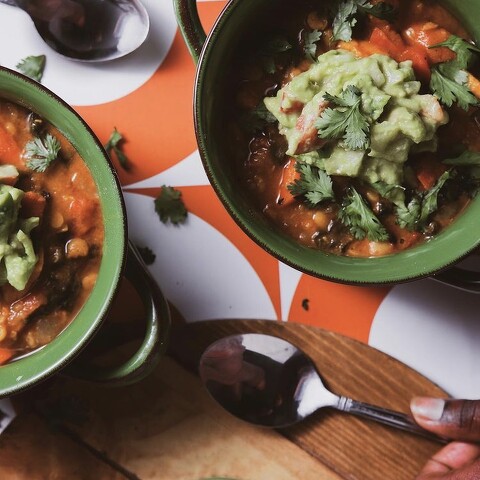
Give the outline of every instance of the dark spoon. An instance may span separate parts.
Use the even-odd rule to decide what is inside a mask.
[[[422,428],[408,415],[358,401],[332,393],[324,385],[311,359],[303,352],[287,341],[274,336],[250,333],[230,336],[215,342],[206,349],[201,358],[199,369],[200,375],[207,389],[214,399],[228,411],[241,419],[257,425],[278,428],[295,424],[321,408],[328,407],[369,419],[419,435],[445,444],[447,440],[434,435]]]
[[[124,56],[136,49],[143,43],[147,36],[149,28],[149,17],[144,7],[139,0],[0,0],[1,3],[21,8],[30,16],[39,34],[50,47],[63,56],[76,60],[86,62],[99,62],[111,60]]]

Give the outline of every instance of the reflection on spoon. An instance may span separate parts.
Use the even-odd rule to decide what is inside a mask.
[[[149,17],[144,7],[139,0],[0,0],[1,3],[19,7],[29,14],[39,34],[48,45],[60,54],[75,60],[87,62],[98,62],[116,59],[128,54],[138,48],[146,39],[149,29]]]
[[[329,407],[366,418],[444,443],[445,439],[436,436],[418,426],[411,417],[404,414],[353,400],[330,392],[324,385],[311,359],[296,347],[285,340],[273,336],[261,334],[245,334],[230,336],[215,342],[206,349],[201,358],[199,370],[201,378],[212,397],[228,411],[241,419],[258,425],[270,427],[285,427],[299,422],[320,408]]]

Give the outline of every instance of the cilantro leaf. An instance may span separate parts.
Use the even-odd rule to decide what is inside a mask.
[[[131,166],[131,162],[122,150],[122,146],[125,140],[121,133],[120,134],[115,126],[112,132],[108,141],[104,146],[105,149],[111,157],[112,150],[115,153],[120,164],[125,170],[130,170]]]
[[[392,19],[395,10],[393,6],[385,2],[380,2],[374,5],[367,0],[345,0],[339,4],[337,13],[333,21],[333,40],[337,41],[341,40],[347,42],[352,40],[353,29],[358,22],[357,13],[369,14],[379,18],[388,20]]]
[[[480,50],[474,45],[455,35],[451,35],[446,41],[432,46],[429,48],[447,47],[456,53],[456,59],[436,65],[432,68],[432,75],[430,83],[430,88],[446,106],[451,107],[456,101],[463,110],[468,110],[470,106],[478,105],[479,103],[477,99],[470,90],[468,84],[468,72],[465,70],[471,62],[474,53],[480,53]]]
[[[351,188],[344,201],[341,209],[338,215],[341,222],[348,227],[356,239],[360,240],[367,238],[372,241],[387,241],[389,237],[388,233],[385,228],[374,214],[360,195],[354,188]]]
[[[436,65],[432,69],[432,74],[430,84],[431,91],[448,107],[451,107],[456,101],[460,107],[467,111],[470,106],[478,105],[478,100],[468,88],[468,75],[466,71],[459,69],[454,61]]]
[[[455,61],[460,69],[466,69],[469,65],[474,53],[480,53],[480,49],[471,43],[468,42],[462,38],[455,35],[451,34],[449,38],[445,41],[434,45],[428,48],[447,47],[456,53],[456,57]]]
[[[24,154],[26,161],[26,166],[31,170],[38,172],[45,172],[52,162],[57,159],[61,146],[59,141],[52,134],[47,133],[44,139],[37,137],[27,143],[25,147]]]
[[[401,228],[405,228],[411,231],[415,230],[418,220],[420,216],[421,208],[421,200],[418,196],[414,196],[410,202],[406,205],[398,205],[396,209],[397,223]]]
[[[307,57],[313,61],[315,61],[315,58],[317,46],[316,43],[321,39],[323,32],[315,29],[310,31],[305,34],[304,41],[304,51]]]
[[[43,75],[46,63],[46,55],[40,55],[38,56],[29,56],[21,60],[16,66],[16,67],[20,72],[38,82],[41,82]]]
[[[441,162],[447,165],[458,166],[480,166],[480,152],[475,152],[466,150],[456,158],[446,159]]]
[[[369,144],[369,136],[370,126],[366,118],[361,111],[361,92],[356,86],[348,86],[342,93],[340,97],[333,96],[328,93],[324,95],[325,100],[329,101],[336,108],[327,108],[317,120],[315,126],[319,131],[318,135],[324,139],[343,139],[346,146],[352,150],[362,150],[367,148]]]
[[[397,214],[397,222],[400,227],[409,229],[410,230],[420,230],[424,228],[430,215],[438,209],[438,195],[445,184],[452,176],[452,172],[445,171],[434,186],[429,190],[419,195],[413,197],[409,204],[406,206],[397,206],[396,212]]]
[[[331,178],[322,170],[312,165],[300,162],[297,162],[295,166],[297,171],[300,173],[300,178],[293,183],[287,186],[288,190],[295,196],[305,196],[308,204],[313,207],[325,200],[333,199],[334,195]]]
[[[166,224],[170,221],[172,224],[177,225],[185,222],[188,213],[183,202],[181,192],[172,187],[163,185],[160,192],[159,196],[154,200],[155,210],[162,222]]]

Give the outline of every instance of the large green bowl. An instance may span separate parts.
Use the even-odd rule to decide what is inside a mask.
[[[434,275],[438,279],[458,287],[479,291],[479,275],[451,267],[474,250],[480,243],[480,196],[467,209],[450,227],[430,241],[414,248],[393,255],[377,258],[353,258],[331,255],[301,245],[275,229],[262,213],[255,209],[243,190],[239,186],[225,141],[225,106],[231,102],[232,93],[227,84],[228,76],[224,73],[231,71],[235,55],[244,45],[252,30],[262,25],[271,30],[279,0],[231,0],[224,9],[207,38],[200,24],[195,0],[174,0],[178,22],[194,60],[198,62],[195,86],[194,113],[197,141],[204,167],[212,185],[223,204],[234,219],[254,241],[281,261],[303,272],[335,282],[363,285],[400,283]],[[464,22],[476,41],[480,39],[480,3],[476,0],[445,0],[445,5]]]
[[[77,374],[94,380],[120,384],[130,383],[142,378],[155,366],[165,345],[169,327],[169,313],[167,303],[132,246],[128,244],[126,214],[121,190],[115,171],[102,146],[91,130],[75,111],[51,91],[24,76],[5,68],[0,68],[0,97],[21,105],[35,112],[52,124],[72,143],[86,163],[93,175],[99,194],[105,230],[103,254],[97,281],[87,301],[75,319],[59,336],[46,346],[25,357],[0,367],[0,397],[19,392],[50,376],[65,366],[80,352],[99,329],[114,299],[125,268],[127,276],[133,281],[141,296],[146,308],[147,324],[146,335],[141,347],[126,363],[118,367],[102,370],[91,367],[76,368]]]

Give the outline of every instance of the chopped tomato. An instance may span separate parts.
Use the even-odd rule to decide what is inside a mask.
[[[431,64],[441,63],[455,59],[456,55],[452,50],[447,47],[442,47],[430,48],[447,40],[451,36],[450,32],[443,28],[432,22],[426,22],[428,23],[415,24],[411,26],[403,32],[403,37],[407,44],[414,47],[417,47],[423,50],[428,59]]]
[[[408,60],[412,61],[412,66],[418,79],[426,82],[430,81],[431,75],[431,71],[430,66],[427,55],[424,49],[418,47],[412,46],[414,47],[407,47],[402,53],[398,59],[398,61],[402,62]]]
[[[432,188],[438,180],[443,173],[447,170],[447,167],[436,159],[435,157],[428,155],[424,155],[415,162],[414,168],[416,172],[416,175],[420,183],[424,190],[428,190]]]
[[[70,210],[69,214],[70,218],[69,222],[71,225],[73,233],[77,236],[81,236],[88,232],[92,227],[91,219],[95,216],[94,214],[98,204],[94,201],[84,197],[80,197],[73,200],[70,205]]]
[[[290,158],[290,159],[285,165],[283,170],[281,179],[278,190],[277,203],[283,205],[293,202],[295,198],[288,189],[288,185],[292,184],[296,180],[300,178],[300,174],[296,171],[296,161],[294,158]]]
[[[0,365],[2,365],[12,358],[15,353],[15,350],[7,348],[0,348]]]
[[[370,42],[388,55],[396,60],[398,59],[405,49],[405,45],[400,35],[388,25],[381,28],[377,27],[374,28],[370,37]]]
[[[21,153],[20,149],[14,139],[12,135],[2,126],[0,126],[0,163],[7,164],[11,164],[17,167],[20,166],[25,166],[21,158]]]

